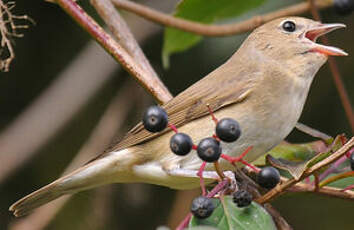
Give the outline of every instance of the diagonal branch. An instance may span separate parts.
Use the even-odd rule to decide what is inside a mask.
[[[319,189],[315,191],[314,186],[310,185],[311,184],[301,183],[301,182],[297,184],[288,189],[287,190],[287,191],[294,192],[314,192],[318,194],[323,195],[345,199],[349,199],[353,200],[354,198],[354,191],[346,190],[348,191],[343,191],[343,189],[339,188],[329,187],[331,186],[325,186],[318,188]]]
[[[172,27],[193,33],[206,36],[225,36],[243,33],[252,30],[261,25],[271,20],[276,18],[281,17],[292,15],[296,15],[301,14],[307,12],[310,8],[309,4],[306,2],[301,3],[288,7],[266,14],[258,16],[253,17],[247,20],[237,23],[225,25],[209,25],[195,22],[179,18],[174,17],[170,15],[160,12],[139,4],[135,3],[131,1],[121,0],[111,0],[116,7],[122,9],[132,12],[144,18],[166,26]],[[333,1],[327,0],[317,0],[316,3],[319,8],[325,8],[333,5]]]
[[[310,175],[314,174],[316,172],[320,169],[332,163],[344,155],[354,146],[354,137],[352,137],[349,141],[338,150],[334,153],[325,159],[317,163],[311,167],[306,170],[300,178],[296,179],[294,178],[287,180],[283,183],[268,192],[261,197],[256,200],[257,202],[262,204],[268,202],[272,199],[278,195],[282,193],[287,189],[296,184],[302,180]],[[346,190],[345,192],[342,192],[344,195],[349,194],[348,196],[346,198],[354,199],[354,193],[348,194]],[[319,191],[324,188],[321,188],[317,191]]]
[[[170,93],[160,80],[160,79],[153,77],[149,74],[138,64],[136,62],[122,46],[118,43],[95,22],[75,1],[71,0],[57,0],[57,2],[63,9],[69,15],[86,31],[112,56],[115,60],[119,62],[126,71],[133,77],[160,103],[167,102],[170,98]]]
[[[118,12],[114,7],[110,0],[91,0],[91,3],[95,8],[98,13],[108,26],[120,45],[122,45],[126,50],[145,71],[150,74],[152,78],[158,78],[156,73],[145,56],[136,40],[130,30],[123,18],[122,18]],[[172,95],[169,96],[172,98]]]

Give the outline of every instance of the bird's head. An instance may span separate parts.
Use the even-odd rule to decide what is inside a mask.
[[[316,43],[318,37],[339,28],[344,28],[345,24],[324,24],[310,19],[299,17],[288,17],[284,18],[279,18],[265,24],[256,29],[249,37],[247,42],[250,49],[262,53],[260,54],[277,62],[285,67],[293,70],[298,73],[306,75],[306,71],[316,72],[323,64],[327,60],[327,56],[344,56],[348,54],[339,48],[324,45]]]

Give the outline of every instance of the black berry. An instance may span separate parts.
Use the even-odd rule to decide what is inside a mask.
[[[339,15],[349,15],[354,9],[354,0],[335,0],[334,3],[334,7],[336,11]]]
[[[210,138],[206,138],[202,139],[198,145],[197,150],[198,155],[203,161],[210,162],[214,162],[218,160],[221,154],[221,150],[220,143],[216,140],[214,138],[208,137]]]
[[[217,124],[216,129],[216,134],[222,141],[229,142],[233,142],[237,140],[240,136],[241,135],[241,131],[239,123],[235,120],[230,118],[223,118],[225,119],[221,119]]]
[[[151,132],[157,132],[161,131],[165,129],[168,123],[168,116],[164,109],[158,106],[150,106],[145,112],[143,116],[143,124],[145,129]]]
[[[292,21],[285,21],[282,26],[285,31],[290,32],[294,32],[296,30],[296,26],[294,22]]]
[[[280,180],[280,175],[278,171],[278,170],[273,167],[265,167],[258,173],[257,177],[257,181],[259,185],[265,188],[270,189],[274,188],[279,182]]]
[[[237,207],[246,207],[250,205],[252,201],[253,197],[252,194],[245,190],[239,190],[234,193],[233,194],[233,202],[236,203]]]
[[[191,209],[192,214],[197,218],[202,219],[208,218],[211,215],[215,208],[215,205],[211,198],[209,198],[202,196],[198,196],[200,197],[196,197],[192,202]]]
[[[354,171],[354,152],[350,155],[349,159],[350,161],[350,166],[353,171]]]
[[[177,155],[183,156],[188,154],[191,151],[193,144],[192,140],[190,136],[184,133],[176,133],[175,136],[174,134],[170,140],[170,147],[172,151],[173,152]]]

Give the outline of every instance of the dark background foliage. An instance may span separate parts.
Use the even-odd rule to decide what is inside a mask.
[[[0,73],[0,131],[9,125],[59,74],[75,58],[77,54],[90,40],[89,36],[79,27],[57,6],[40,0],[35,1],[17,0],[15,13],[30,15],[38,23],[24,32],[25,38],[15,40],[16,58],[9,73]],[[29,162],[0,184],[0,229],[5,229],[14,218],[7,210],[12,203],[23,196],[58,177],[62,171],[88,137],[92,129],[112,97],[124,81],[130,80],[126,73],[117,71],[82,109],[46,145],[41,148]],[[162,31],[160,31],[144,41],[143,45],[145,53],[168,87],[174,95],[202,77],[225,61],[238,47],[244,36],[236,36],[224,38],[209,38],[186,52],[172,56],[169,70],[163,70],[161,63]],[[165,224],[174,198],[175,191],[157,186],[143,185],[110,185],[112,189],[108,205],[111,209],[103,225],[105,229],[154,229],[159,225]],[[352,216],[354,204],[348,201],[306,194],[287,195],[276,200],[274,204],[295,229],[353,229]],[[300,121],[333,136],[340,133],[352,135],[327,65],[317,74]],[[72,201],[68,203],[47,229],[97,229],[87,217],[94,212],[96,207],[92,205],[93,191],[77,194]],[[342,48],[350,54],[354,54],[353,40],[354,36],[354,15],[345,17],[336,15],[332,9],[322,11],[323,22],[339,22],[347,24],[347,29],[335,32],[329,36],[332,44]],[[353,71],[354,55],[348,57],[336,58],[351,100],[354,101],[354,82]],[[296,142],[310,141],[314,139],[295,131],[287,139]],[[90,14],[94,12],[87,1],[81,1]],[[126,122],[127,127],[132,127],[138,118]],[[277,6],[277,1],[269,1],[274,3],[274,10]],[[84,88],[86,82],[82,82]],[[149,97],[146,93],[143,97]],[[2,161],[0,165],[7,163]]]

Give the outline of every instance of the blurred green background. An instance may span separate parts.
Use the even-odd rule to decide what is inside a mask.
[[[27,14],[36,21],[36,25],[24,31],[25,37],[15,40],[16,57],[8,73],[0,73],[0,134],[7,130],[16,119],[70,66],[86,46],[92,43],[90,37],[65,14],[58,6],[39,0],[33,1],[17,0],[14,12],[18,14]],[[0,180],[0,229],[8,229],[9,224],[17,220],[6,210],[13,202],[36,189],[50,182],[59,176],[87,139],[105,109],[121,86],[132,79],[116,66],[95,91],[70,119],[51,137],[44,144],[32,151],[30,159]],[[151,185],[109,185],[100,192],[96,190],[77,194],[64,207],[45,229],[154,229],[160,225],[166,225],[176,192],[170,189]],[[245,35],[220,38],[207,38],[201,43],[186,52],[171,56],[169,70],[163,70],[161,62],[162,30],[155,30],[161,27],[151,27],[149,36],[141,41],[144,51],[163,81],[171,91],[175,95],[220,65],[237,49]],[[273,203],[295,229],[354,229],[352,217],[354,203],[349,201],[306,194],[290,194],[279,198]],[[319,72],[312,86],[309,97],[300,121],[333,136],[340,133],[352,135],[327,64]],[[328,36],[333,45],[342,48],[350,54],[354,54],[354,14],[345,17],[337,15],[332,8],[321,12],[324,22],[335,22],[347,24],[347,29],[334,32]],[[354,102],[354,81],[353,72],[354,55],[336,59],[351,101]],[[290,4],[298,1],[284,1],[268,0],[265,5],[241,17],[243,18],[262,12],[268,12],[285,4]],[[124,122],[124,131],[138,122],[142,109],[136,106]],[[147,2],[151,6],[171,12],[176,1],[162,2],[155,0]],[[314,139],[301,133],[294,131],[288,138],[292,142],[302,142]],[[7,159],[18,157],[8,152],[4,152],[0,144],[1,167],[7,165]],[[136,20],[135,31],[139,31],[145,25],[152,25],[141,19],[128,15],[132,20]],[[71,100],[51,102],[61,108],[72,106]],[[86,10],[97,18],[88,1],[80,1]],[[140,97],[145,104],[153,103],[149,95],[142,93]],[[100,54],[110,67],[112,60],[105,54]],[[91,83],[91,79],[86,80],[83,75],[82,89]],[[94,214],[102,209],[97,203],[104,207],[103,215]],[[21,140],[13,139],[14,145],[21,145]],[[37,130],[35,129],[29,134],[35,136]],[[103,49],[98,48],[99,52],[105,53]],[[29,152],[21,151],[25,156]],[[95,67],[87,65],[87,69]],[[101,63],[99,68],[105,68]],[[97,78],[104,77],[98,74]]]

